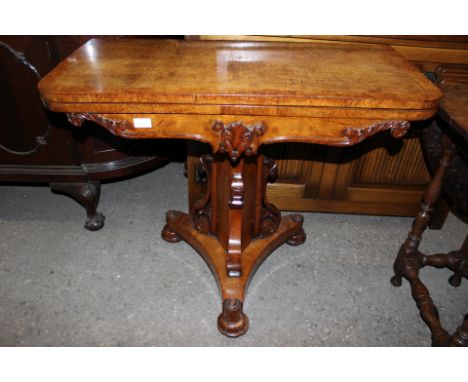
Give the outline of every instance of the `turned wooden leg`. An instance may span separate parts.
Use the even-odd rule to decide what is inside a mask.
[[[390,282],[395,286],[401,286],[403,276],[410,282],[412,295],[417,304],[423,319],[431,330],[433,346],[447,346],[453,344],[465,344],[468,337],[467,332],[468,323],[466,316],[463,324],[453,336],[449,335],[441,325],[438,311],[431,298],[428,290],[419,278],[419,270],[425,266],[445,267],[450,269],[455,273],[449,280],[452,285],[456,286],[460,285],[461,277],[466,277],[468,268],[467,251],[468,244],[466,239],[460,251],[454,251],[448,254],[439,254],[428,256],[421,253],[418,249],[422,234],[430,222],[434,204],[439,200],[444,175],[446,171],[457,152],[455,147],[445,134],[442,138],[442,157],[438,168],[433,178],[426,189],[420,211],[416,217],[407,239],[400,249],[394,264],[394,275]]]
[[[99,181],[90,181],[86,183],[63,183],[53,182],[48,185],[52,191],[62,192],[69,195],[80,203],[86,210],[87,216],[84,227],[91,231],[96,231],[101,229],[104,225],[105,216],[101,213],[97,212],[97,207],[99,202],[101,186]]]
[[[220,291],[223,312],[218,316],[218,328],[221,333],[230,337],[237,337],[246,333],[249,326],[248,316],[242,311],[248,285],[255,272],[267,256],[283,243],[298,245],[304,242],[305,234],[302,227],[303,217],[297,214],[282,216],[277,208],[268,202],[266,195],[266,182],[275,176],[276,166],[274,161],[261,155],[240,156],[234,151],[234,160],[232,155],[215,154],[202,156],[197,167],[198,175],[207,181],[206,192],[193,205],[191,215],[176,211],[169,211],[166,215],[166,225],[162,232],[163,239],[172,242],[182,239],[192,246],[206,261],[217,281]]]
[[[411,230],[407,239],[402,246],[394,263],[394,270],[395,274],[390,281],[395,286],[400,286],[402,277],[405,273],[404,269],[409,263],[403,259],[417,252],[424,231],[427,227],[431,219],[431,215],[433,211],[433,207],[440,197],[443,179],[446,171],[457,152],[456,148],[447,136],[443,134],[442,141],[442,155],[439,166],[436,171],[435,175],[429,183],[425,191],[421,208],[415,219]]]

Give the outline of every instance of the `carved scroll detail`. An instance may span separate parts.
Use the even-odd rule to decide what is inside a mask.
[[[221,121],[217,119],[211,129],[220,135],[220,140],[218,150],[223,153],[226,152],[230,157],[232,161],[236,162],[242,154],[249,156],[256,153],[258,148],[259,143],[257,137],[262,136],[265,131],[265,127],[261,124],[253,125],[251,126],[245,125],[241,122],[236,122],[226,125]]]
[[[203,197],[196,201],[194,205],[194,210],[193,221],[195,229],[204,233],[209,233],[210,229],[210,211],[211,189],[211,170],[213,159],[212,155],[206,154],[201,156],[198,164],[196,170],[199,178],[206,178],[207,182],[207,188],[206,192]]]
[[[110,131],[117,136],[126,130],[133,128],[132,127],[131,123],[125,120],[121,120],[108,118],[98,114],[82,113],[67,113],[67,117],[69,122],[73,125],[78,127],[82,126],[85,120],[88,120],[96,123]]]
[[[344,130],[345,137],[349,139],[349,143],[354,144],[358,143],[362,141],[368,137],[373,135],[381,131],[387,130],[391,131],[393,137],[397,138],[401,138],[406,134],[410,127],[410,123],[407,121],[384,121],[373,125],[365,127],[359,128],[348,128]]]
[[[277,229],[281,221],[281,214],[276,206],[268,202],[266,194],[267,185],[268,179],[276,179],[278,171],[276,162],[273,159],[265,157],[263,164],[263,182],[262,211],[262,215],[260,219],[260,228],[262,236],[267,236],[273,234]]]

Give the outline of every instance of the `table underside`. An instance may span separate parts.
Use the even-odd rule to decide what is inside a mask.
[[[222,312],[218,318],[218,330],[227,336],[236,337],[244,334],[248,329],[249,321],[242,309],[248,285],[258,267],[269,254],[284,243],[291,245],[301,245],[307,238],[302,227],[303,217],[298,214],[282,216],[279,210],[266,199],[266,183],[276,177],[276,163],[259,152],[259,147],[263,144],[288,141],[298,141],[339,146],[349,146],[381,131],[390,130],[394,137],[402,137],[409,128],[410,122],[402,120],[298,118],[236,116],[211,116],[164,114],[115,114],[71,113],[67,116],[72,124],[80,126],[87,120],[97,123],[118,136],[129,138],[177,138],[192,139],[209,143],[212,148],[212,154],[202,156],[197,167],[197,177],[205,186],[205,193],[194,205],[189,214],[177,211],[168,211],[162,237],[169,242],[186,241],[204,258],[216,278],[220,291],[222,303]]]

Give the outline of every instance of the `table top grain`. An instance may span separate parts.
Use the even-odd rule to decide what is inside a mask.
[[[404,58],[388,46],[345,46],[333,44],[258,42],[235,42],[156,40],[105,40],[93,39],[73,53],[38,83],[41,94],[48,107],[55,111],[85,111],[87,105],[103,105],[103,112],[122,112],[122,105],[131,105],[132,112],[144,112],[142,105],[178,105],[178,112],[193,113],[193,105],[242,105],[246,107],[265,107],[265,114],[274,115],[279,107],[322,108],[421,110],[435,109],[443,93]]]

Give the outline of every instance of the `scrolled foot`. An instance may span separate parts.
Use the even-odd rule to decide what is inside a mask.
[[[181,241],[181,237],[176,233],[170,229],[170,227],[166,224],[163,229],[161,233],[162,238],[166,241],[172,243],[176,243],[180,241]]]
[[[242,302],[236,298],[229,298],[224,301],[223,306],[223,311],[218,317],[218,328],[221,333],[229,337],[238,337],[246,333],[248,329],[249,323],[248,317],[244,314],[242,310],[243,306]]]
[[[99,212],[92,216],[88,216],[85,222],[85,223],[84,227],[89,230],[92,231],[97,231],[103,228],[105,219],[105,217],[101,212],[100,214]]]

